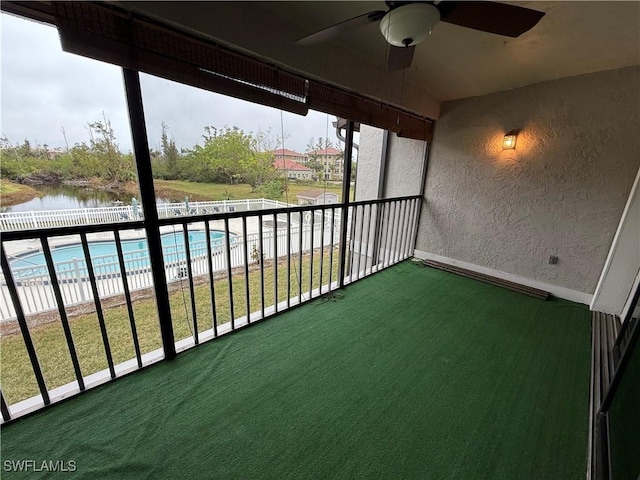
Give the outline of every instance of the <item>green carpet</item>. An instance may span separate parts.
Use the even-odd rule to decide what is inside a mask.
[[[587,307],[560,300],[543,301],[450,274],[406,262],[346,288],[342,300],[318,301],[181,355],[175,361],[161,363],[2,429],[2,461],[25,459],[75,461],[76,473],[60,473],[59,478],[240,479],[560,479],[584,479],[586,466],[590,353],[590,317]],[[39,478],[37,474],[10,474],[4,470],[3,478]],[[54,478],[50,473],[40,473],[40,478]]]

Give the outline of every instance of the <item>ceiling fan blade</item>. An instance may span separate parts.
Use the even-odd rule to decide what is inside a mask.
[[[415,45],[410,47],[398,47],[390,46],[390,48],[387,65],[387,71],[398,71],[407,68],[411,65],[415,50]]]
[[[546,13],[522,7],[487,1],[444,1],[436,5],[441,14],[441,20],[450,23],[461,26],[491,33],[512,37],[518,37],[536,25]]]
[[[370,23],[379,21],[386,13],[385,11],[373,11],[338,23],[297,40],[295,43],[302,46],[308,46],[313,45],[327,41],[348,32],[364,26]]]

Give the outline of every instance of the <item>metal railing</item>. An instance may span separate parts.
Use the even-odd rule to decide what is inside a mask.
[[[6,232],[1,239],[3,322],[2,342],[19,342],[24,354],[20,366],[4,364],[1,391],[3,422],[163,359],[163,350],[159,341],[149,342],[148,323],[154,323],[157,337],[157,320],[149,319],[148,303],[155,302],[150,265],[162,265],[166,275],[175,348],[178,352],[244,327],[287,309],[331,292],[412,256],[419,212],[420,196],[392,199],[333,205],[288,207],[162,218],[158,221],[162,233],[170,233],[175,244],[164,252],[164,259],[150,258],[144,248],[130,249],[127,243],[145,223],[140,221]],[[41,265],[20,265],[20,255],[8,255],[6,250],[20,243],[40,243]],[[78,258],[55,261],[57,249],[68,245],[74,239]],[[52,352],[46,350],[44,338],[56,330],[61,347]],[[95,241],[112,243],[115,253],[100,255],[92,251]],[[126,338],[114,335],[116,321],[127,324]],[[122,343],[132,343],[131,357],[123,357],[119,349]],[[51,375],[56,368],[67,368],[65,375]],[[89,340],[85,331],[88,324],[93,325]],[[84,345],[91,342],[98,347],[89,349]],[[190,238],[194,231],[204,238]],[[64,363],[60,358],[61,350],[67,357]],[[30,370],[30,375],[12,374]],[[151,295],[136,295],[149,290]],[[103,356],[96,365],[90,363]]]
[[[35,264],[27,258],[42,257],[41,249],[32,248],[23,256],[8,255],[12,266],[12,273],[25,314],[36,314],[56,309],[55,297],[45,264]],[[79,255],[53,264],[59,279],[62,296],[67,307],[93,300],[87,265],[79,241],[67,237],[56,249],[72,249]],[[137,243],[136,248],[125,252],[123,259],[131,292],[152,287],[151,262],[144,235],[124,239],[120,241]],[[123,294],[124,290],[117,253],[91,256],[100,298]],[[183,234],[180,230],[167,233],[176,241],[174,246],[170,243],[164,247],[165,274],[172,282],[185,278],[186,254],[183,241],[179,237]],[[231,234],[231,268],[244,266],[244,254],[259,250],[259,233],[247,234],[247,244],[241,236]],[[205,275],[207,267],[207,243],[205,239],[194,241],[190,239],[189,245],[192,267],[195,275]],[[273,242],[278,242],[278,252],[286,252],[286,230],[270,228],[263,233],[264,252],[263,257],[268,260],[273,258]],[[6,283],[0,273],[0,322],[14,319],[16,315]],[[214,273],[226,270],[226,259],[223,253],[223,238],[212,242],[212,266]],[[295,240],[301,234],[304,246],[309,244],[311,227],[307,225],[291,227],[291,233]],[[88,238],[89,245],[114,243],[113,236],[90,234]],[[204,223],[189,231],[191,236],[194,232],[204,232]],[[318,235],[321,225],[317,222],[314,226],[314,236]],[[294,242],[290,253],[296,253],[298,244]]]
[[[139,206],[125,205],[116,206],[74,209],[15,212],[0,213],[0,231],[24,230],[64,226],[112,223],[125,221],[142,219],[142,210]],[[245,211],[272,208],[281,208],[293,206],[276,200],[262,198],[257,199],[210,201],[203,202],[159,203],[156,206],[159,218],[169,218],[177,216],[210,214],[237,211]]]

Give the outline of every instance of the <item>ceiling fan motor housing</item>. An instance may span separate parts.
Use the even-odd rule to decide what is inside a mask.
[[[412,3],[389,10],[380,22],[380,28],[383,35],[387,42],[394,46],[401,47],[408,47],[418,44],[428,36],[435,25],[440,19],[440,14],[437,8],[431,4],[423,3]]]

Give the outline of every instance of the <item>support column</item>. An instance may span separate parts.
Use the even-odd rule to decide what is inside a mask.
[[[419,225],[421,213],[423,206],[426,201],[425,195],[426,189],[427,173],[429,161],[430,153],[430,149],[431,143],[426,141],[423,161],[422,176],[422,181],[419,194],[420,196],[418,209],[414,229],[412,242],[410,247],[412,255],[415,251],[415,247],[417,242],[417,238],[419,229]]]
[[[141,204],[144,215],[144,221],[156,298],[162,342],[166,360],[174,359],[176,354],[170,306],[165,271],[156,204],[151,162],[149,152],[142,98],[138,71],[123,68],[123,75],[135,157],[141,196]]]
[[[388,130],[384,130],[381,152],[378,187],[377,199],[381,199],[385,198],[386,179],[387,169],[387,160],[389,148],[389,137],[390,133]],[[380,232],[378,228],[376,228],[374,233],[372,259],[372,266],[377,264],[378,260],[380,244]],[[376,218],[375,225],[378,226],[381,220],[381,211],[383,204],[377,204],[376,209]]]
[[[354,128],[354,121],[348,121],[346,127],[346,135],[344,159],[343,188],[342,194],[341,217],[340,246],[338,272],[338,282],[339,288],[344,288],[344,279],[346,252],[346,242],[348,215],[348,211],[350,200],[350,181],[352,165],[353,138]]]

